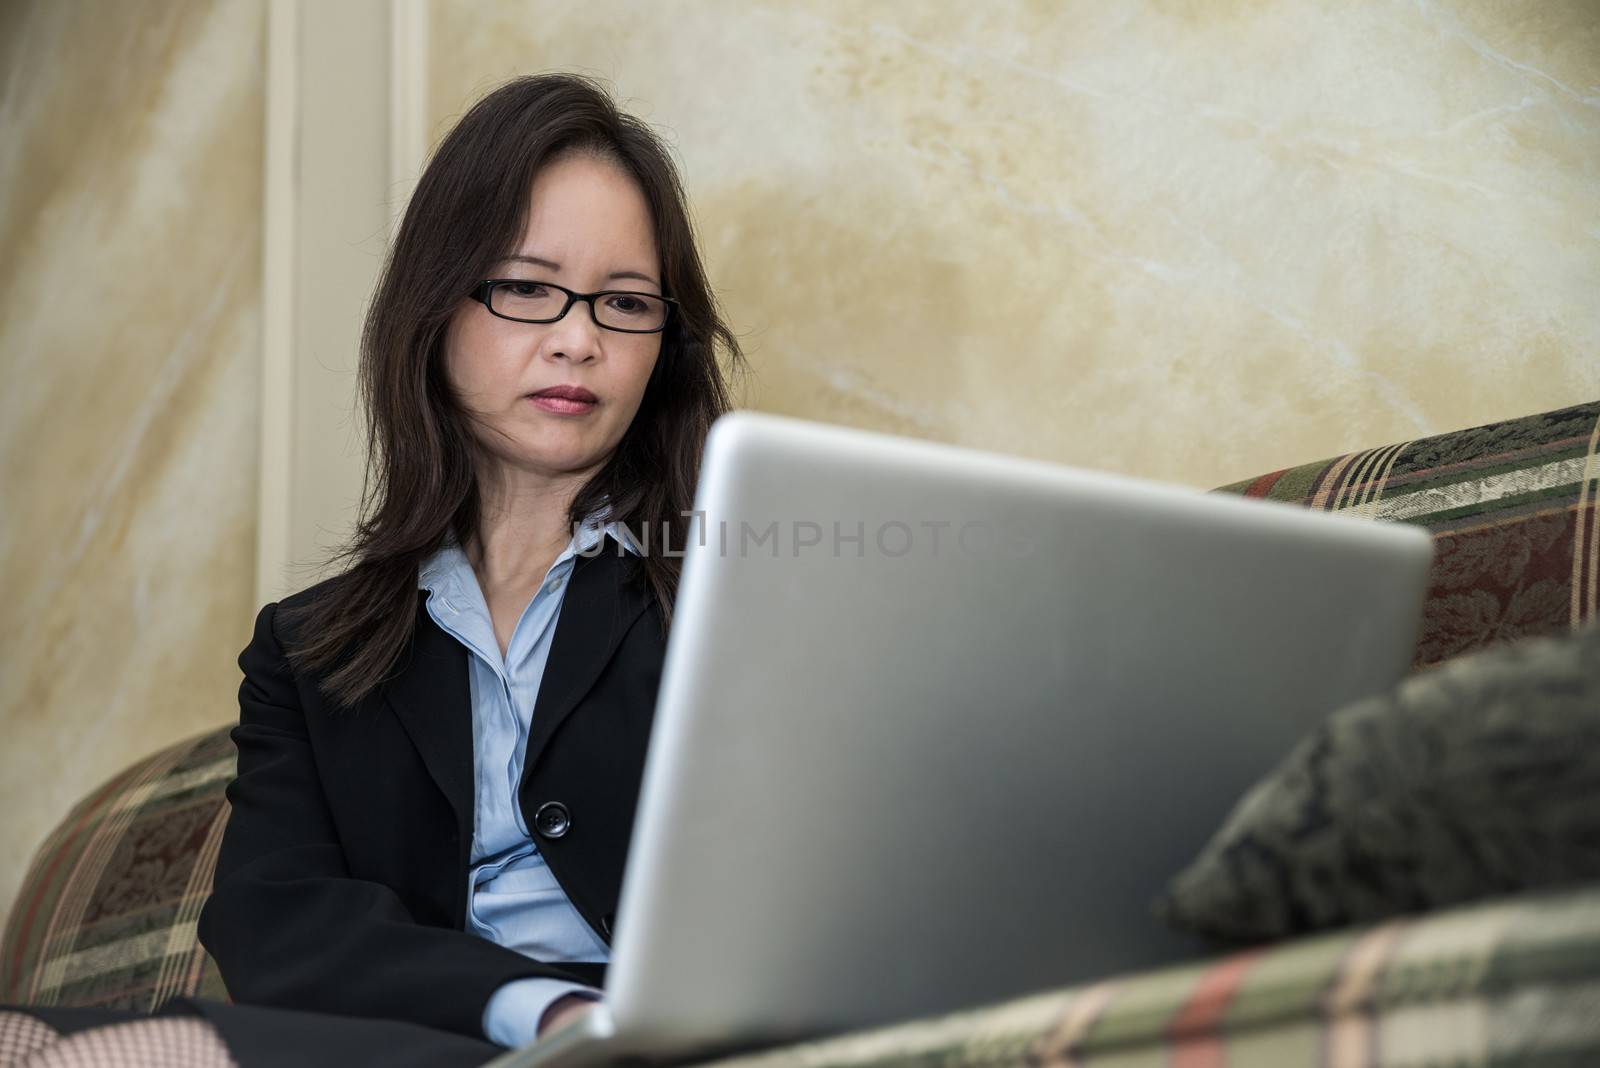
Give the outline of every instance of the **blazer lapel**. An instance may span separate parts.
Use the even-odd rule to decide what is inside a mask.
[[[563,601],[545,670],[534,706],[523,768],[523,783],[555,731],[593,685],[617,649],[624,634],[649,602],[643,581],[625,581],[628,562],[617,555],[623,549],[608,535],[597,556],[577,558]]]
[[[411,661],[401,675],[383,683],[383,694],[420,754],[429,773],[449,801],[455,815],[462,843],[471,842],[475,813],[472,720],[467,650],[434,622],[420,599]],[[426,598],[426,591],[419,591],[419,598]]]

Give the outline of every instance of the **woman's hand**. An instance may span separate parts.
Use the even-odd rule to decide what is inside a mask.
[[[541,1018],[537,1034],[541,1037],[564,1024],[577,1019],[590,1011],[595,1003],[594,999],[572,994],[567,994],[553,1002],[547,1007]]]

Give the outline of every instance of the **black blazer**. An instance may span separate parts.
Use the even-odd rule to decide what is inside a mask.
[[[274,603],[260,610],[251,642],[241,654],[240,722],[231,735],[238,751],[238,775],[226,790],[232,811],[198,932],[236,1002],[409,1021],[482,1038],[481,1016],[491,994],[510,979],[540,975],[600,985],[604,964],[539,962],[464,930],[474,812],[472,725],[466,648],[432,622],[419,589],[415,637],[399,672],[351,711],[331,715],[311,676],[295,676],[284,656],[285,634]],[[618,543],[608,538],[598,556],[578,558],[569,581],[532,719],[518,801],[551,870],[583,918],[609,944],[665,651],[664,629],[636,559],[618,557]],[[281,602],[290,607],[318,593],[314,586]]]

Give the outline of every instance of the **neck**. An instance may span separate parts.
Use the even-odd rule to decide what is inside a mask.
[[[484,588],[537,583],[573,535],[567,517],[573,498],[594,473],[594,469],[569,475],[543,476],[523,471],[502,469],[492,477],[480,480],[480,514],[477,530],[467,545],[463,547]]]

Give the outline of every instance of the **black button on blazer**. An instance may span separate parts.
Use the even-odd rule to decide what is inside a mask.
[[[262,609],[241,658],[240,723],[231,733],[238,751],[238,775],[226,790],[232,809],[219,854],[212,894],[199,917],[199,938],[215,958],[234,1001],[324,1012],[405,1020],[482,1038],[481,1015],[492,992],[515,977],[542,976],[601,984],[604,964],[539,962],[464,930],[474,812],[474,773],[467,649],[433,622],[419,589],[415,637],[398,673],[350,711],[331,715],[312,678],[295,676],[284,655],[286,635],[272,603]],[[531,829],[540,811],[565,813],[564,833],[540,835],[539,845],[557,880],[595,933],[609,943],[665,652],[665,633],[637,559],[618,557],[618,543],[608,538],[598,556],[578,558],[568,585],[532,717],[518,802]],[[313,587],[281,602],[286,608],[315,595]]]

